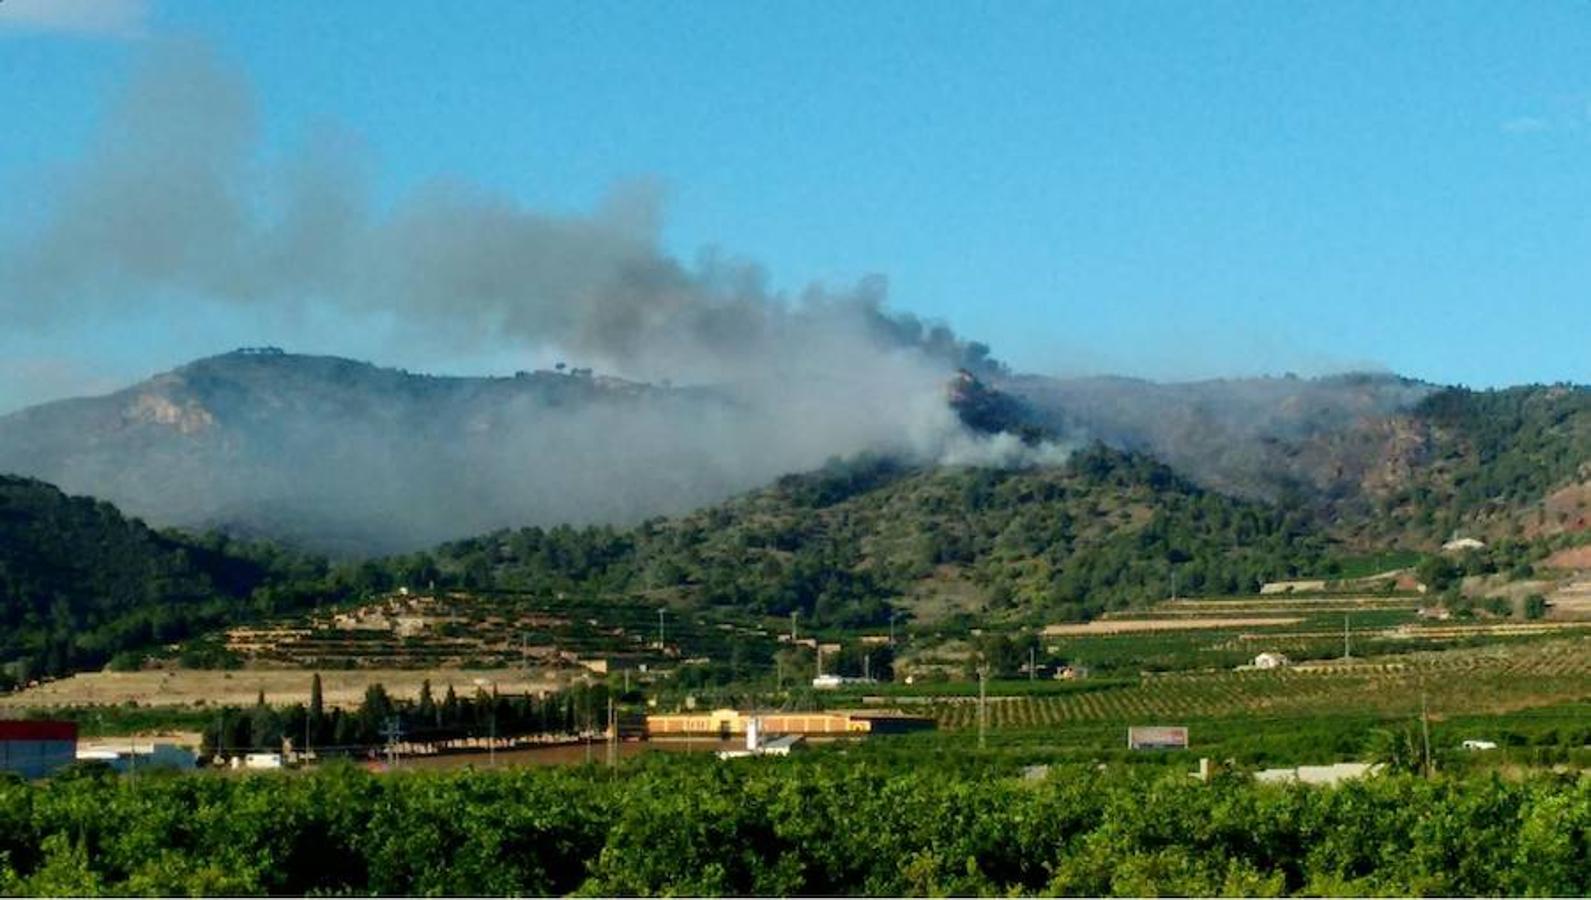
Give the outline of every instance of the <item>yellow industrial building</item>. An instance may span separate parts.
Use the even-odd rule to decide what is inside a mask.
[[[765,734],[796,734],[814,736],[864,736],[870,734],[891,733],[934,728],[934,721],[928,718],[877,712],[785,712],[751,713],[725,708],[708,711],[667,714],[650,714],[646,716],[646,732],[649,737],[680,736],[716,736],[725,739],[746,733],[750,721],[757,718]]]

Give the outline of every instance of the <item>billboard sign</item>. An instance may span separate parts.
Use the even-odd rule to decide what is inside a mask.
[[[1128,728],[1127,737],[1128,748],[1136,750],[1147,749],[1186,749],[1188,745],[1188,728],[1184,726],[1135,726]]]

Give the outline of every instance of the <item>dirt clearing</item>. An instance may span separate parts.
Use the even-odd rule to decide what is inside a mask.
[[[1042,633],[1046,636],[1123,634],[1136,632],[1173,631],[1292,625],[1304,621],[1303,617],[1262,617],[1180,618],[1103,620],[1074,624],[1053,624],[1045,626]]]

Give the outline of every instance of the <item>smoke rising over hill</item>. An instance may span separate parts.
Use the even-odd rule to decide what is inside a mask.
[[[389,205],[377,203],[356,154],[325,140],[278,166],[262,159],[250,87],[203,48],[178,45],[151,56],[106,116],[88,152],[60,173],[49,200],[0,252],[0,314],[27,329],[74,328],[103,315],[166,317],[219,306],[282,311],[270,342],[291,345],[304,334],[293,311],[333,308],[341,319],[388,330],[410,356],[449,355],[514,347],[543,348],[629,378],[710,387],[710,398],[672,391],[631,391],[623,402],[555,402],[556,392],[521,391],[500,409],[468,403],[447,412],[378,389],[330,403],[327,385],[312,385],[317,401],[301,403],[289,397],[290,366],[249,372],[245,391],[226,365],[181,370],[117,395],[87,423],[24,414],[0,420],[0,465],[106,497],[159,524],[252,523],[332,516],[394,520],[367,543],[384,548],[408,546],[501,525],[631,520],[711,501],[838,455],[879,449],[926,461],[1003,464],[1058,460],[1065,450],[969,430],[945,403],[944,381],[957,368],[998,373],[986,347],[886,307],[886,284],[876,276],[842,291],[813,287],[794,297],[773,291],[759,266],[709,252],[688,266],[660,249],[660,193],[645,182],[621,186],[586,214],[549,214],[479,188],[439,181]],[[83,448],[54,444],[79,426],[90,428]]]
[[[247,85],[203,48],[181,45],[148,60],[113,107],[86,156],[62,175],[50,208],[5,255],[6,312],[36,324],[159,296],[197,303],[324,305],[398,321],[405,340],[473,347],[504,343],[551,345],[632,377],[719,381],[775,371],[827,370],[862,346],[909,349],[942,364],[986,366],[987,347],[959,342],[948,330],[884,311],[885,285],[876,276],[842,292],[811,288],[795,299],[770,292],[760,267],[709,252],[689,268],[658,248],[661,204],[658,190],[643,181],[617,187],[596,210],[575,215],[541,214],[486,190],[439,180],[384,209],[373,202],[359,160],[341,144],[325,138],[280,166],[266,167],[256,140],[256,115]]]

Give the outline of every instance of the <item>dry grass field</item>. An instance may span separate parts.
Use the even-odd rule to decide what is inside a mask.
[[[1224,617],[1176,618],[1100,619],[1085,623],[1067,624],[1053,624],[1045,626],[1042,633],[1046,637],[1063,636],[1123,634],[1136,632],[1175,631],[1293,625],[1305,620],[1301,617],[1279,617]]]
[[[0,697],[0,710],[136,703],[142,706],[238,706],[253,704],[262,690],[270,704],[308,703],[312,672],[300,670],[195,670],[179,669],[130,672],[106,672],[84,673]],[[480,684],[503,693],[535,692],[556,687],[554,680],[540,673],[514,669],[461,670],[365,669],[321,672],[324,704],[332,707],[356,708],[370,685],[380,683],[395,697],[416,698],[428,678],[439,700],[450,684],[461,695],[472,694]]]

